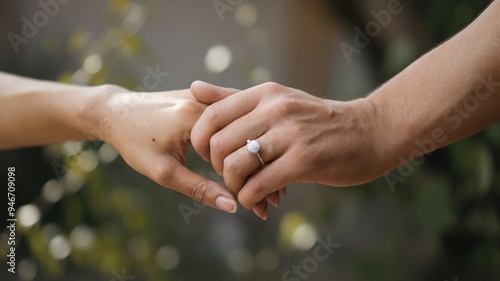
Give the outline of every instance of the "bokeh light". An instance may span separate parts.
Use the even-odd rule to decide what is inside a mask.
[[[74,228],[70,235],[70,240],[75,249],[86,250],[87,250],[93,247],[95,243],[95,234],[93,230],[89,227],[84,225],[81,225]]]
[[[36,265],[32,260],[28,259],[24,259],[19,262],[17,271],[19,279],[21,280],[28,281],[33,280],[36,276],[38,272],[37,266]]]
[[[249,27],[253,26],[256,22],[258,18],[258,11],[256,7],[253,3],[246,3],[240,6],[239,6],[235,13],[235,18],[236,22],[243,26],[248,27]]]
[[[70,81],[72,84],[81,85],[88,85],[90,81],[90,75],[86,72],[80,69],[74,72],[70,79]]]
[[[81,172],[80,172],[75,169],[69,169],[64,176],[63,180],[65,191],[66,194],[70,194],[74,193],[78,191],[83,187],[84,179],[84,178]]]
[[[211,47],[207,53],[205,57],[205,67],[211,72],[216,73],[220,73],[227,69],[230,65],[232,61],[232,55],[231,51],[227,46],[221,45],[216,45]]]
[[[62,198],[63,194],[63,188],[60,183],[57,180],[53,179],[47,182],[42,188],[42,196],[44,200],[50,203],[54,203],[58,201]]]
[[[106,164],[110,163],[116,159],[119,155],[117,151],[111,146],[105,143],[99,148],[98,152],[98,156],[101,162]]]
[[[56,235],[49,243],[49,252],[54,259],[59,260],[66,259],[64,258],[68,257],[71,252],[71,246],[68,240],[65,236],[61,235]]]
[[[131,3],[130,6],[128,14],[123,23],[124,27],[130,34],[134,34],[140,31],[141,28],[143,24],[146,20],[147,18],[147,14],[145,10],[142,6],[137,4]]]
[[[30,227],[37,223],[39,221],[40,217],[40,211],[38,207],[32,204],[28,204],[21,207],[17,210],[17,216],[19,224],[20,224],[25,227]]]
[[[310,249],[315,244],[317,239],[317,236],[316,232],[312,226],[306,223],[304,223],[295,229],[295,230],[292,235],[292,240],[291,240],[293,245],[296,249],[305,250],[303,251]]]
[[[271,81],[272,79],[271,73],[267,68],[263,67],[258,67],[254,69],[253,69],[250,75],[250,77],[252,84],[256,85]]]
[[[92,152],[90,153],[86,153],[81,155],[80,168],[85,172],[90,172],[96,169],[99,163],[99,159],[96,153]]]
[[[169,271],[175,269],[178,265],[180,260],[180,256],[178,251],[175,247],[169,246],[162,246],[157,252],[155,258],[157,263],[159,267],[167,271]]]
[[[83,70],[87,73],[92,75],[97,73],[102,69],[103,63],[102,58],[99,54],[94,54],[89,56],[84,60],[83,66]]]

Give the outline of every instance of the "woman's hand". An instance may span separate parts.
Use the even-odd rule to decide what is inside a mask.
[[[87,124],[86,131],[94,138],[101,139],[114,147],[131,167],[163,186],[175,190],[193,198],[201,203],[227,212],[234,213],[237,207],[233,196],[224,187],[193,172],[185,167],[185,153],[190,140],[191,129],[206,107],[194,99],[189,90],[149,93],[140,93],[130,92],[114,86],[103,86],[110,88],[105,95],[100,95],[88,110],[94,121]]]

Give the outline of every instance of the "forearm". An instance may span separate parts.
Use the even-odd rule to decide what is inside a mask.
[[[97,113],[92,111],[93,103],[97,100],[96,96],[104,94],[108,91],[108,87],[88,87],[62,84],[53,82],[35,80],[12,75],[0,72],[0,149],[49,144],[70,140],[82,140],[96,137],[90,134],[90,126],[98,118]]]
[[[500,1],[495,1],[478,19],[456,36],[427,54],[418,60],[367,98],[373,105],[379,120],[379,135],[382,161],[387,163],[387,171],[401,164],[401,158],[408,160],[461,139],[488,127],[500,120],[500,41],[498,37],[500,26],[498,19],[500,12]]]

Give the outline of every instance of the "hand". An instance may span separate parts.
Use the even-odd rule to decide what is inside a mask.
[[[185,153],[190,140],[191,130],[206,106],[196,101],[192,96],[189,90],[149,93],[133,93],[120,88],[100,97],[103,101],[96,102],[91,110],[97,112],[96,116],[99,121],[99,128],[88,130],[98,137],[114,147],[131,167],[163,186],[175,190],[193,198],[204,204],[227,212],[234,213],[237,207],[233,196],[224,187],[193,172],[185,167]]]
[[[209,105],[220,100],[225,98],[240,91],[236,89],[224,88],[215,87],[206,83],[199,81],[193,83],[192,90],[196,90],[195,91],[200,94],[197,97],[199,102]],[[257,216],[265,220],[267,219],[267,211],[268,207],[267,202],[268,201],[276,207],[279,205],[281,196],[285,197],[287,192],[286,186],[280,189],[267,195],[266,198],[257,203],[253,208],[253,210]],[[222,170],[218,166],[214,166],[215,171],[221,176],[223,176]],[[208,162],[210,162],[210,158],[201,156]],[[218,163],[217,161],[213,163]]]
[[[210,159],[215,170],[223,175],[225,183],[232,192],[237,193],[239,202],[246,208],[252,208],[268,195],[293,182],[310,183],[319,183],[335,186],[349,186],[367,182],[383,174],[384,170],[378,148],[383,145],[376,130],[380,125],[374,110],[366,99],[361,99],[349,102],[341,102],[321,99],[307,94],[301,91],[272,83],[268,83],[228,96],[230,90],[195,81],[191,87],[192,95],[201,102],[215,102],[207,108],[193,128],[191,139],[195,150],[206,160]],[[268,165],[261,170],[259,158],[245,150],[246,139],[256,139],[261,145],[260,155]]]

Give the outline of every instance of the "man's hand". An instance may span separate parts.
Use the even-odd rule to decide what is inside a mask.
[[[240,90],[229,88],[214,87],[214,86],[200,81],[196,81],[191,85],[191,90],[195,95],[199,102],[209,105],[221,100],[240,91]],[[270,193],[253,207],[253,210],[257,216],[265,220],[267,219],[268,207],[267,201],[277,207],[279,206],[281,196],[285,197],[286,195],[287,187],[285,186],[277,191]],[[223,176],[222,169],[216,169],[215,170],[219,175]],[[210,162],[210,158],[201,156],[207,161]],[[237,190],[232,190],[235,192]]]
[[[223,93],[229,90],[196,81],[191,87],[192,94],[202,102],[225,97],[207,108],[194,127],[191,136],[194,148],[204,159],[210,160],[215,170],[222,175],[226,184],[233,193],[237,193],[239,202],[246,208],[252,208],[268,195],[293,182],[309,183],[313,182],[336,186],[348,186],[364,183],[382,175],[385,170],[377,148],[383,145],[376,130],[380,125],[376,114],[368,101],[361,99],[350,102],[340,102],[321,99],[295,89],[285,87],[275,83],[268,83],[228,96]],[[245,145],[247,139],[255,139],[261,144],[260,155],[268,165],[261,170],[259,158],[247,151]]]

